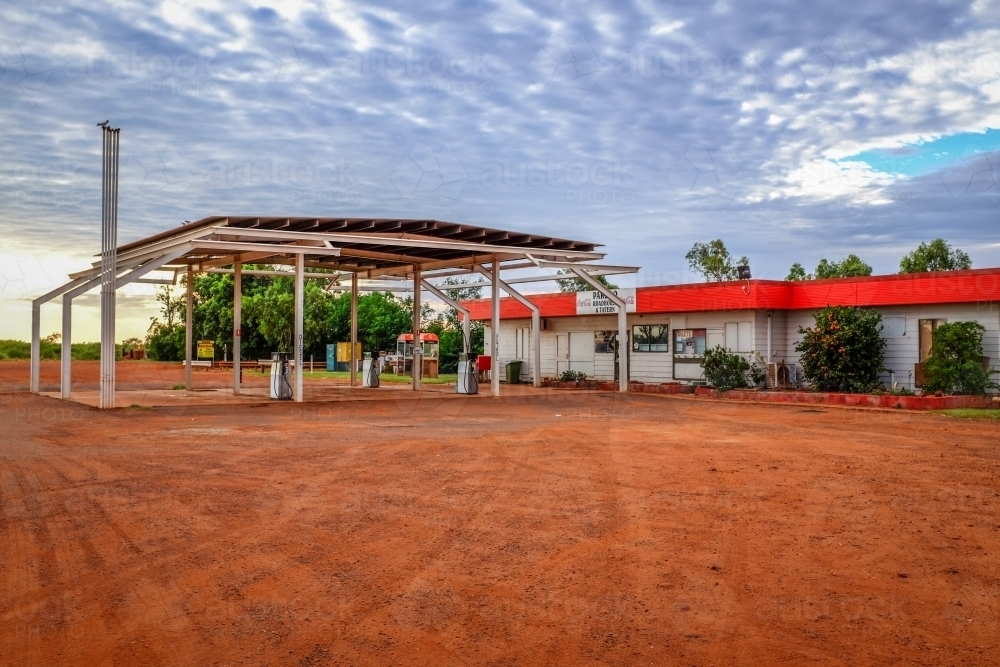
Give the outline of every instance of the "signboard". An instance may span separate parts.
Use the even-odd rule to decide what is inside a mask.
[[[603,292],[595,291],[576,292],[576,315],[599,314],[615,314],[619,311],[617,307]],[[631,288],[612,290],[619,298],[625,301],[627,314],[636,312],[636,288]]]
[[[336,344],[336,361],[340,363],[350,363],[351,359],[351,346],[350,342],[342,342]],[[355,358],[359,360],[363,358],[361,343],[356,343],[356,356]]]
[[[197,358],[202,359],[214,359],[214,342],[211,340],[199,340],[197,343]]]

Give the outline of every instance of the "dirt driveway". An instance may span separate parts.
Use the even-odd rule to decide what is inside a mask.
[[[0,394],[0,665],[177,665],[466,664],[472,665],[997,664],[1000,660],[1000,428],[933,415],[700,402],[667,397],[553,392],[539,396],[467,401],[401,392],[373,401],[98,410],[20,392]]]

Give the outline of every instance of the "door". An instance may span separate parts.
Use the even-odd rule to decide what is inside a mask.
[[[569,348],[568,365],[570,370],[581,372],[586,374],[588,378],[593,378],[594,374],[594,331],[588,331],[586,332],[571,332],[568,334],[569,338]]]
[[[557,377],[569,369],[569,343],[567,334],[556,334],[556,373]]]

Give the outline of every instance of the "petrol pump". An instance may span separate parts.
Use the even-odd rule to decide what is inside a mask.
[[[380,373],[378,359],[373,357],[371,352],[364,352],[362,371],[362,386],[365,387],[375,388],[379,387],[380,378],[379,373]]]
[[[274,352],[271,357],[270,378],[270,398],[278,400],[291,400],[292,396],[292,386],[289,379],[290,373],[290,366],[288,358],[288,353],[280,352]]]

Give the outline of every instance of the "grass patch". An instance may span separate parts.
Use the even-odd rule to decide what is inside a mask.
[[[958,408],[956,409],[942,410],[941,413],[955,418],[963,419],[986,420],[1000,422],[1000,409],[990,408]]]
[[[171,390],[182,390],[186,389],[186,385],[184,384],[176,384],[171,387]]]

